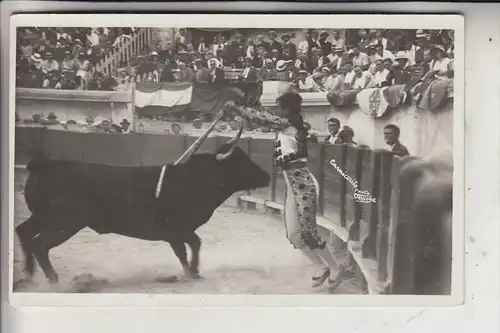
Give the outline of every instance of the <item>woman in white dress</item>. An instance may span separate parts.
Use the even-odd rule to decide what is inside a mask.
[[[309,258],[318,271],[313,277],[313,287],[318,287],[328,280],[328,288],[331,292],[341,284],[344,268],[337,263],[327,243],[318,233],[316,219],[316,215],[318,196],[318,182],[307,167],[307,142],[308,132],[300,113],[302,100],[299,93],[287,91],[276,100],[278,109],[274,114],[262,108],[240,107],[230,101],[226,106],[226,111],[232,111],[252,122],[275,129],[277,133],[275,141],[273,158],[275,166],[281,166],[287,186],[285,202],[285,218],[286,236],[295,249],[299,249]]]

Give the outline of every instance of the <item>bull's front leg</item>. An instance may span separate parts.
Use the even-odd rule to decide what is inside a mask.
[[[190,264],[190,269],[191,275],[192,277],[197,279],[201,278],[198,268],[199,268],[199,259],[201,244],[201,240],[198,235],[194,232],[193,233],[189,235],[186,239],[186,243],[190,246],[192,254],[192,256]]]

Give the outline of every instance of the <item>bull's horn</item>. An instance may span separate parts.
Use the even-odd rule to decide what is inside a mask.
[[[216,155],[216,159],[219,161],[221,161],[227,159],[234,151],[236,147],[236,144],[240,137],[243,131],[244,124],[243,121],[240,125],[240,128],[237,133],[235,137],[226,142],[227,143],[232,145],[230,149],[225,153],[219,153]]]

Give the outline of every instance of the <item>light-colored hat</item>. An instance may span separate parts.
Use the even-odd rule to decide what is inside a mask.
[[[301,70],[297,73],[300,75],[301,74],[308,75],[308,72],[305,70]]]
[[[447,53],[445,49],[442,45],[436,45],[431,49],[435,50],[433,49],[438,49],[445,53],[445,54]]]
[[[292,38],[291,34],[286,32],[287,33],[283,33],[281,36],[281,39],[285,39],[283,38],[288,37],[288,39],[291,39]]]
[[[334,53],[342,52],[343,54],[344,50],[344,49],[340,47],[336,47],[334,50]]]
[[[39,53],[34,53],[31,57],[32,60],[36,62],[41,61],[41,57]]]
[[[401,59],[405,59],[407,60],[409,59],[408,56],[407,56],[405,51],[398,51],[395,57],[395,60]]]
[[[326,66],[325,66],[321,68],[321,72],[326,72],[330,73],[331,72],[330,68],[329,68]]]
[[[279,60],[277,63],[276,68],[278,71],[282,71],[286,68],[287,64],[291,63],[291,61]]]
[[[427,34],[424,33],[423,30],[420,29],[416,31],[416,38],[427,38]]]
[[[158,56],[158,53],[156,51],[152,51],[154,52],[151,52],[151,56]]]

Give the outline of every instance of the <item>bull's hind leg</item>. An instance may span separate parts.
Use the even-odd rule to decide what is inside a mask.
[[[197,279],[201,278],[198,268],[199,268],[199,260],[201,245],[201,240],[198,235],[194,232],[193,233],[189,235],[186,239],[186,243],[190,246],[192,252],[192,256],[190,264],[190,269],[192,277]]]
[[[25,261],[23,272],[27,275],[15,284],[26,282],[30,282],[35,272],[35,264],[33,252],[32,247],[32,241],[35,236],[40,232],[40,225],[34,216],[32,216],[16,227],[15,231],[17,235],[24,255]]]
[[[59,279],[49,259],[49,250],[62,244],[76,234],[82,228],[71,225],[66,225],[62,224],[60,225],[52,225],[48,228],[40,232],[33,240],[33,252],[47,279],[52,283],[57,283]]]
[[[187,253],[184,241],[178,240],[174,240],[176,241],[171,241],[170,244],[175,254],[178,258],[183,268],[184,272],[187,277],[192,277],[190,266],[187,259]]]

